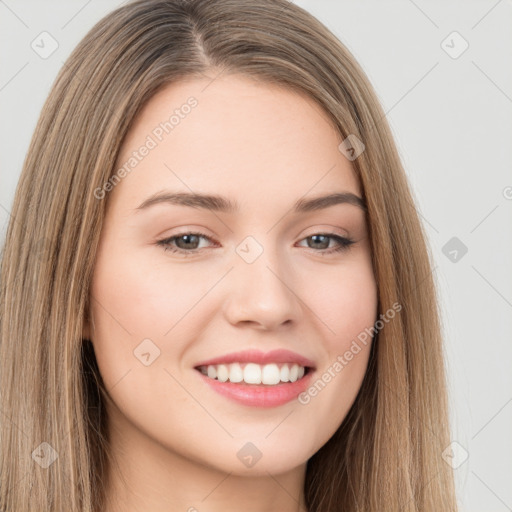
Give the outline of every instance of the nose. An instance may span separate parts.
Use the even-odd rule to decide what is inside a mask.
[[[300,292],[290,270],[290,266],[283,262],[278,262],[274,252],[273,257],[269,251],[264,251],[256,261],[249,263],[241,259],[236,262],[235,267],[230,274],[230,282],[224,307],[225,318],[233,325],[240,326],[246,324],[262,330],[274,330],[280,327],[297,322],[302,313]]]

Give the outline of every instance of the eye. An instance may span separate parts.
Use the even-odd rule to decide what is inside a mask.
[[[161,240],[157,241],[157,245],[163,247],[165,251],[169,251],[186,256],[196,254],[200,249],[199,245],[201,239],[212,241],[206,234],[198,232],[186,232]],[[312,249],[316,252],[323,254],[328,254],[335,253],[347,250],[355,241],[348,238],[337,235],[333,233],[318,233],[305,238],[301,241],[308,241],[308,248]],[[329,247],[331,239],[335,241],[334,247]]]
[[[308,242],[308,247],[315,249],[319,248],[321,253],[326,254],[334,253],[344,251],[348,249],[354,243],[354,240],[331,233],[320,233],[309,236],[303,240],[309,241],[313,241],[311,246]],[[329,248],[329,239],[334,240],[337,245],[333,247]]]
[[[201,238],[211,240],[207,235],[197,232],[189,232],[180,234],[158,241],[156,245],[162,246],[165,251],[169,251],[186,255],[193,254],[199,250],[199,242]]]

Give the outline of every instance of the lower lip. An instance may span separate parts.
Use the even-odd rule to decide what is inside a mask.
[[[244,405],[255,407],[267,408],[280,406],[297,398],[297,396],[306,390],[312,378],[313,370],[309,369],[307,374],[300,379],[292,383],[291,382],[274,385],[257,385],[242,383],[221,382],[215,379],[210,378],[198,371],[198,373],[205,383],[218,393]]]

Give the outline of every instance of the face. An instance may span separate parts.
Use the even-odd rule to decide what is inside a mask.
[[[177,82],[158,92],[141,112],[123,144],[116,169],[131,164],[131,171],[117,173],[121,179],[107,194],[108,208],[96,261],[91,292],[91,324],[85,323],[85,335],[92,340],[101,375],[113,403],[108,407],[111,429],[133,443],[143,443],[150,450],[235,474],[277,474],[302,465],[335,433],[358,394],[367,366],[370,343],[351,350],[358,335],[374,324],[377,314],[377,293],[364,210],[354,200],[305,204],[312,199],[341,193],[361,197],[361,189],[350,163],[338,149],[341,139],[325,114],[311,99],[279,87],[232,75],[212,81],[196,79]],[[223,197],[215,200],[184,198],[188,194]]]

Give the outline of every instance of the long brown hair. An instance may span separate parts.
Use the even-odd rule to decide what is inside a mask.
[[[40,116],[19,180],[1,261],[0,330],[0,396],[1,418],[0,509],[19,512],[99,512],[104,502],[102,483],[109,459],[104,405],[105,394],[90,345],[82,339],[83,320],[89,310],[89,293],[96,252],[108,200],[99,200],[94,192],[111,178],[123,139],[142,107],[159,89],[181,78],[236,73],[305,93],[319,103],[344,139],[353,134],[365,144],[365,150],[351,163],[360,181],[366,206],[380,313],[397,303],[403,307],[398,315],[375,335],[365,379],[354,404],[336,434],[308,461],[305,486],[306,503],[310,512],[358,511],[447,512],[456,510],[451,469],[440,457],[450,440],[438,303],[432,272],[432,259],[397,150],[383,111],[366,76],[346,47],[314,17],[288,0],[139,0],[118,8],[95,25],[67,59],[54,84]]]

